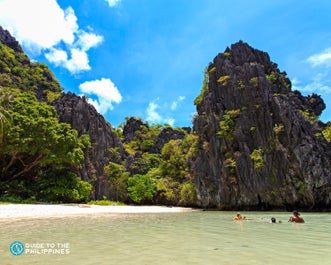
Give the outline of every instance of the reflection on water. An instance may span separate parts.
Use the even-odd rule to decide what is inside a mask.
[[[186,213],[133,214],[101,215],[78,217],[16,220],[0,220],[0,263],[6,265],[62,264],[97,265],[108,264],[199,264],[310,264],[331,264],[331,213],[302,213],[306,223],[302,224],[288,223],[289,213],[245,212],[244,216],[255,219],[243,222],[232,222],[233,212],[193,212]],[[14,241],[19,241],[25,244],[49,243],[60,244],[70,243],[70,254],[30,254],[24,253],[19,256],[12,255],[9,250],[9,246]],[[283,222],[279,224],[270,224],[269,220],[273,216]]]

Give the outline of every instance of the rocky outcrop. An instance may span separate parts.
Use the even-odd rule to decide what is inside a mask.
[[[331,146],[321,134],[323,126],[316,118],[326,106],[323,101],[317,94],[306,98],[296,91],[291,91],[291,83],[284,72],[280,72],[275,63],[271,62],[267,53],[254,49],[244,42],[238,42],[216,56],[206,71],[205,86],[196,102],[198,115],[195,116],[193,129],[199,138],[198,150],[191,162],[191,172],[194,176],[198,192],[199,206],[222,209],[253,209],[258,210],[294,208],[319,209],[331,208]]]
[[[160,154],[163,146],[171,140],[184,139],[186,135],[185,132],[189,134],[191,129],[189,127],[185,127],[180,130],[168,126],[161,129],[156,138],[155,143],[148,151],[149,153]],[[141,126],[144,126],[148,131],[150,128],[148,123],[144,123],[141,119],[133,117],[129,117],[131,118],[127,118],[126,122],[123,128],[123,133],[124,143],[128,143],[136,138],[137,141],[139,137],[135,136],[136,132],[140,132],[140,135],[147,134],[143,130]]]
[[[170,127],[165,127],[158,136],[155,145],[150,149],[150,153],[161,153],[163,146],[171,140],[182,139],[184,139],[186,135],[184,132],[184,131],[177,130]]]
[[[128,156],[120,140],[110,124],[105,120],[103,116],[98,113],[92,105],[88,104],[86,97],[80,97],[72,93],[63,93],[60,98],[56,99],[52,104],[56,108],[60,121],[71,124],[72,128],[76,129],[80,135],[85,134],[89,135],[92,147],[85,155],[85,159],[82,164],[82,168],[76,169],[78,175],[83,179],[91,183],[94,187],[94,194],[92,194],[92,199],[102,199],[104,195],[111,199],[112,199],[112,194],[110,194],[109,183],[104,173],[104,168],[111,161],[117,163],[121,163]],[[110,150],[111,148],[117,152],[116,157]]]
[[[128,118],[124,127],[123,126],[123,130],[124,142],[127,143],[131,141],[135,138],[135,134],[136,132],[141,130],[141,125],[145,125],[148,126],[147,124],[143,123],[144,122],[140,119],[133,117],[129,117],[131,118]]]
[[[11,35],[7,30],[4,30],[0,25],[0,42],[1,42],[11,48],[15,51],[21,53],[23,53],[23,50],[20,45],[18,41],[12,36]]]
[[[196,99],[197,112],[193,125],[194,143],[189,151],[190,161],[190,177],[193,175],[198,194],[198,204],[202,207],[224,209],[251,209],[258,210],[299,208],[313,210],[331,210],[331,144],[326,140],[321,132],[326,125],[316,119],[326,106],[320,96],[314,94],[307,97],[302,96],[299,92],[291,90],[291,82],[270,59],[267,53],[254,49],[244,42],[238,42],[218,55],[208,67],[201,93]],[[88,103],[86,98],[70,93],[62,93],[60,97],[51,103],[56,108],[60,122],[68,123],[81,134],[89,134],[92,146],[87,152],[81,168],[74,169],[79,176],[94,185],[92,199],[101,199],[105,196],[111,199],[116,199],[110,190],[109,180],[104,171],[105,166],[112,162],[124,165],[130,175],[147,173],[151,166],[144,156],[144,152],[159,154],[166,143],[174,139],[183,139],[185,135],[184,131],[166,127],[159,131],[138,119],[130,117],[123,129],[124,142],[130,149],[130,142],[134,141],[130,156],[126,151],[121,141],[110,124]],[[47,102],[62,92],[62,89],[46,65],[30,62],[27,56],[18,55],[16,59],[22,70],[12,73],[10,69],[3,72],[1,83],[26,91],[27,86],[31,86],[39,101]],[[0,41],[18,53],[23,53],[21,46],[7,31],[0,27]],[[191,129],[183,128],[188,134]],[[38,71],[38,79],[33,75]],[[195,134],[199,140],[196,145]],[[24,83],[17,82],[23,78]],[[27,70],[23,66],[32,68]]]

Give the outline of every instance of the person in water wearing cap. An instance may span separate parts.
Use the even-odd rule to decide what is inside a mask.
[[[304,219],[301,217],[300,216],[300,215],[297,210],[295,210],[293,211],[293,215],[294,216],[290,217],[289,222],[304,223]]]
[[[233,221],[241,221],[247,219],[244,217],[242,217],[240,212],[237,212],[236,216],[233,218]]]

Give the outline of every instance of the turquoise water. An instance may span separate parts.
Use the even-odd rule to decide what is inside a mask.
[[[288,223],[289,213],[247,212],[241,214],[253,219],[243,222],[232,222],[233,212],[189,212],[191,213],[125,214],[92,215],[81,217],[5,220],[0,220],[0,265],[36,265],[69,264],[90,265],[114,264],[118,265],[127,264],[201,264],[205,265],[212,264],[315,264],[331,264],[331,213],[301,213],[307,223],[302,224]],[[13,241],[21,241],[30,252],[15,257],[9,250],[10,246]],[[34,251],[47,251],[49,250],[63,253],[30,254]],[[273,216],[283,222],[279,224],[270,224],[269,220]]]

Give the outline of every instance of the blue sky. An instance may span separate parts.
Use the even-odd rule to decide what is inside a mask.
[[[320,118],[325,122],[331,119],[331,0],[279,0],[275,1],[239,0],[226,1],[220,0],[60,0],[0,0],[0,24],[15,36],[31,59],[47,64],[60,82],[65,91],[88,96],[91,104],[115,127],[124,121],[125,117],[132,116],[140,117],[151,124],[155,123],[168,124],[178,127],[192,125],[192,118],[196,110],[193,101],[200,91],[204,69],[215,56],[237,41],[242,40],[255,48],[268,52],[272,61],[278,64],[281,71],[286,71],[292,82],[292,89],[301,91],[305,95],[316,93],[322,96],[327,106]]]

